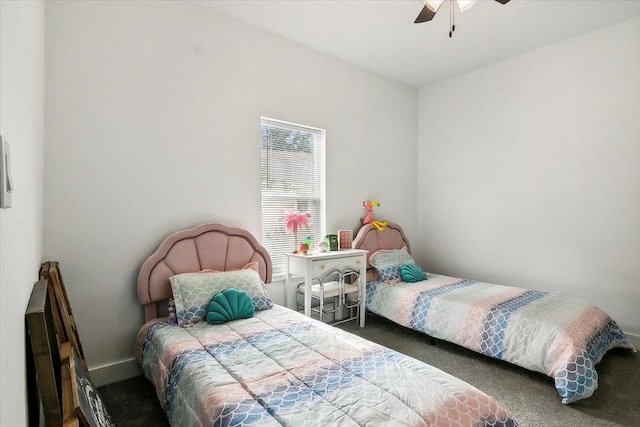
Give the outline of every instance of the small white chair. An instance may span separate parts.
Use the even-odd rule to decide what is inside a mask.
[[[311,311],[317,313],[320,321],[323,321],[323,315],[327,314],[336,313],[345,308],[350,310],[350,316],[345,319],[340,318],[331,323],[335,324],[357,319],[361,301],[358,283],[360,273],[357,271],[349,269],[343,272],[335,270],[330,271],[321,278],[314,279],[311,289],[311,293],[312,303],[317,300],[317,305],[311,307]],[[304,302],[305,286],[304,282],[297,285],[297,291],[297,304],[299,310],[305,307],[300,302],[300,298]],[[346,283],[346,277],[350,278],[351,283]],[[332,304],[332,309],[327,308],[327,304]],[[352,315],[355,308],[356,314]]]

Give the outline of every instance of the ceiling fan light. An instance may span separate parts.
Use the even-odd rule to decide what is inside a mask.
[[[436,13],[443,2],[443,0],[424,0],[424,4],[433,12]]]
[[[464,12],[475,4],[477,0],[457,0],[458,5],[462,13],[463,12]]]

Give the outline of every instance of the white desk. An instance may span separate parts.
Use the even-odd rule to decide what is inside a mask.
[[[287,254],[286,263],[285,300],[288,305],[289,301],[288,291],[290,292],[291,284],[293,277],[304,277],[305,285],[304,308],[304,314],[311,317],[311,288],[313,279],[320,277],[325,273],[331,270],[336,269],[343,271],[349,269],[360,271],[358,287],[361,298],[359,316],[359,323],[360,327],[365,327],[365,321],[366,281],[367,250],[355,249],[348,249],[339,251],[325,252],[314,252],[308,255],[300,254]]]

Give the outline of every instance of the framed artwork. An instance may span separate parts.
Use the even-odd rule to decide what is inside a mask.
[[[40,412],[40,401],[42,404],[42,411],[45,425],[62,425],[63,417],[61,409],[62,405],[61,387],[60,378],[56,371],[61,366],[61,357],[54,322],[51,302],[46,280],[40,280],[34,285],[25,315],[26,320],[28,337],[26,341],[27,359],[27,391],[29,395],[28,408],[29,426],[36,426],[41,425]]]
[[[79,355],[80,361],[84,368],[88,370],[85,356],[73,315],[71,306],[61,274],[58,261],[49,261],[42,264],[40,274],[41,278],[49,281],[50,292],[52,292],[52,302],[55,326],[61,342],[69,341]]]
[[[29,337],[27,341],[27,381],[29,426],[37,427],[42,425],[51,426],[77,427],[81,425],[73,404],[72,388],[69,371],[69,355],[73,347],[69,341],[63,341],[58,334],[59,328],[56,322],[56,313],[58,309],[50,285],[44,279],[37,282],[34,286],[26,313],[27,329]],[[41,419],[41,405],[44,419]]]
[[[350,230],[339,230],[338,232],[339,250],[350,249],[352,248],[352,231]]]
[[[97,427],[116,427],[116,425],[108,413],[99,393],[94,385],[75,350],[72,348],[69,358],[69,369],[74,406],[82,426]]]
[[[328,234],[330,235],[325,236],[329,246],[329,251],[337,251],[338,249],[338,239],[337,235],[333,234]]]

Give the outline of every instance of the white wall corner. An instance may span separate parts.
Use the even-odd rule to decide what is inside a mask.
[[[141,367],[135,358],[131,358],[114,363],[104,365],[91,369],[90,370],[90,376],[95,386],[98,387],[138,376],[143,374]]]
[[[633,345],[636,350],[640,350],[640,335],[636,334],[630,333],[625,332],[625,334],[630,343]]]

